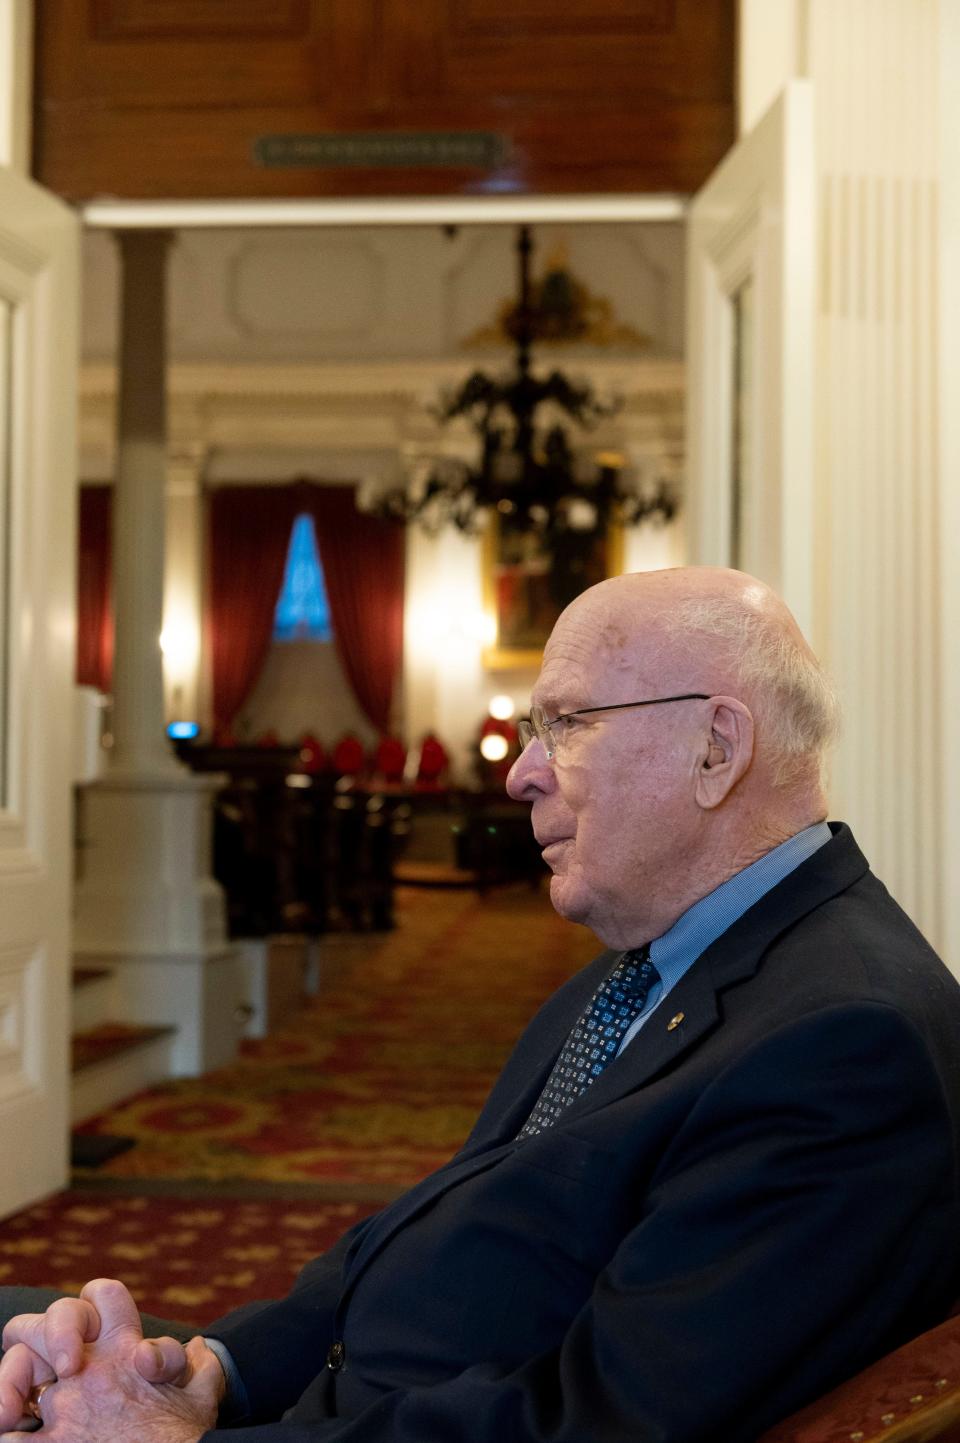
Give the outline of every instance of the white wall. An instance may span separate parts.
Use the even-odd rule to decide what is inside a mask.
[[[24,175],[29,174],[31,146],[31,88],[33,45],[33,0],[0,0],[0,166],[8,166]]]
[[[850,817],[875,868],[928,934],[943,945],[945,876],[941,868],[943,801],[940,766],[944,743],[936,703],[945,655],[940,644],[941,584],[936,554],[940,512],[937,442],[938,215],[939,187],[937,136],[937,0],[850,0],[842,6],[815,0],[809,6],[808,57],[816,91],[821,259],[818,292],[817,381],[818,639],[843,689],[847,729],[838,755],[834,788],[837,807]]]
[[[939,746],[937,782],[941,792],[941,868],[944,879],[942,937],[943,953],[957,965],[960,954],[960,774],[960,751],[953,742],[960,707],[960,558],[960,407],[957,400],[960,370],[960,258],[960,85],[960,0],[941,0],[939,15],[938,135],[939,193],[937,244],[940,262],[936,357],[939,525],[933,563],[939,579],[940,597],[937,642],[942,668],[939,680]]]
[[[774,102],[788,79],[805,74],[805,0],[739,0],[738,14],[737,75],[737,121],[739,134],[751,129]]]
[[[956,362],[942,333],[955,333],[957,270],[956,208],[957,2],[951,0],[742,0],[743,62],[757,67],[745,90],[761,97],[772,75],[785,70],[808,76],[814,85],[818,217],[815,364],[815,554],[813,642],[841,686],[847,725],[832,777],[833,812],[849,819],[876,871],[952,965],[960,970],[960,911],[954,898],[960,852],[958,774],[952,738],[957,703],[956,638],[960,616],[956,574],[957,503]]]

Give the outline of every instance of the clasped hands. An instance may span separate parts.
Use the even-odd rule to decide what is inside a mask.
[[[21,1443],[23,1431],[37,1425],[30,1419],[28,1401],[43,1389],[38,1409],[47,1443],[195,1443],[215,1422],[226,1382],[218,1359],[199,1336],[184,1346],[171,1337],[145,1340],[137,1308],[125,1286],[118,1281],[102,1279],[86,1284],[78,1299],[58,1299],[44,1314],[22,1314],[10,1320],[3,1332],[4,1357],[0,1363],[0,1443]]]

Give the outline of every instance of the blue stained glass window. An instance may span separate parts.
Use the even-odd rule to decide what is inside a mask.
[[[294,522],[286,560],[284,578],[275,613],[273,637],[279,641],[301,640],[332,641],[330,615],[313,518],[304,512]]]

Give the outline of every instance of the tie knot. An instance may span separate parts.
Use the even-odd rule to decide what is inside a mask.
[[[650,959],[650,948],[647,944],[640,948],[632,949],[624,953],[618,966],[621,976],[621,985],[625,990],[647,992],[659,978],[659,974],[654,963]]]
[[[639,966],[650,960],[650,944],[648,943],[638,948],[629,950],[623,953],[621,959],[621,964],[625,966]]]

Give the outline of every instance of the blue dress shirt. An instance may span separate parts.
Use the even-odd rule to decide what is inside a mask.
[[[661,982],[650,989],[644,1009],[624,1035],[618,1054],[629,1044],[657,1007],[700,955],[758,900],[831,838],[828,824],[824,820],[799,832],[729,879],[689,908],[666,933],[651,943],[650,956],[660,975]]]

